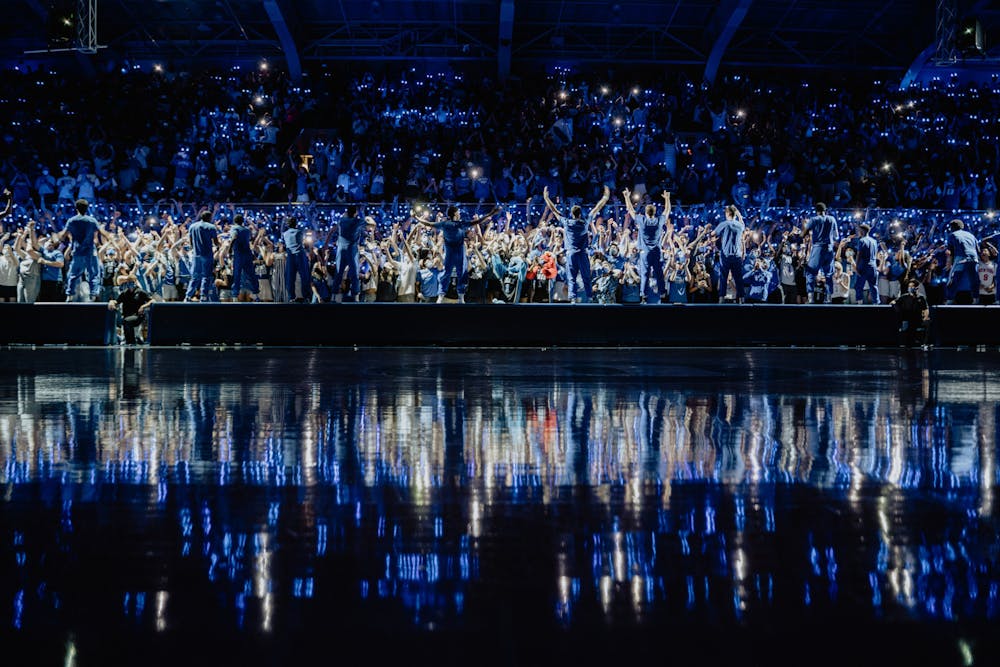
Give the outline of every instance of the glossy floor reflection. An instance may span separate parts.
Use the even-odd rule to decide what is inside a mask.
[[[28,664],[330,664],[359,655],[366,663],[532,664],[640,659],[663,665],[684,659],[745,664],[998,664],[1000,526],[997,509],[998,353],[816,350],[511,351],[74,349],[0,350],[0,451],[3,497],[0,506],[0,652],[30,656]]]

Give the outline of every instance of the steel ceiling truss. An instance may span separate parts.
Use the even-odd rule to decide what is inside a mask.
[[[355,21],[334,26],[320,37],[306,44],[300,51],[304,60],[340,60],[362,58],[377,60],[397,60],[423,58],[443,58],[472,61],[496,60],[497,56],[495,32],[490,43],[486,37],[475,34],[466,29],[434,22],[413,22],[388,24],[384,21]]]

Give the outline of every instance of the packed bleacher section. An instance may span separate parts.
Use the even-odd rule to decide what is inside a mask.
[[[985,303],[995,300],[996,165],[1000,162],[1000,84],[962,85],[947,80],[901,90],[887,81],[764,81],[730,74],[711,87],[679,74],[609,81],[561,70],[529,80],[411,71],[354,76],[321,67],[294,83],[275,67],[192,73],[134,69],[81,80],[47,72],[5,72],[0,110],[4,128],[0,181],[9,193],[0,276],[4,300],[64,300],[72,245],[63,230],[80,198],[109,233],[96,248],[100,265],[99,290],[83,295],[75,284],[70,299],[113,298],[130,282],[155,299],[184,299],[191,275],[189,226],[206,207],[221,233],[214,259],[214,295],[195,290],[190,299],[334,301],[340,299],[432,301],[455,298],[458,279],[441,281],[444,253],[440,232],[413,220],[458,204],[466,220],[494,212],[465,237],[470,302],[573,301],[585,290],[567,269],[561,217],[576,203],[590,209],[608,188],[612,198],[588,227],[589,289],[597,302],[716,302],[720,296],[719,240],[714,232],[726,205],[736,205],[746,222],[744,299],[763,302],[873,301],[869,290],[855,294],[856,227],[864,221],[877,241],[881,300],[896,298],[913,278],[931,305],[958,297]],[[672,210],[662,241],[665,289],[639,279],[639,236],[621,193],[637,208],[663,204],[661,193],[671,192]],[[837,222],[836,273],[818,296],[805,285],[813,239],[802,228],[816,201],[825,202]],[[334,254],[342,216],[350,203],[373,221],[359,241],[359,289],[344,285]],[[977,285],[947,285],[952,265],[946,237],[954,218],[982,242]],[[254,272],[262,287],[234,285],[227,227],[239,213],[252,231]],[[300,221],[309,279],[289,288],[284,234],[292,217]],[[556,204],[558,217],[543,204],[544,189]]]

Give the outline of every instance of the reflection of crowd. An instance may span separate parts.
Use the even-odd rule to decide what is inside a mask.
[[[79,380],[74,400],[66,403],[61,376],[34,375],[17,382],[19,412],[0,415],[0,477],[15,500],[24,489],[34,501],[38,481],[93,480],[107,486],[149,488],[149,504],[166,506],[179,528],[153,547],[158,557],[191,559],[241,622],[248,608],[262,613],[247,616],[267,632],[280,627],[296,598],[330,595],[336,576],[353,577],[350,589],[410,607],[415,622],[454,623],[464,611],[452,593],[475,594],[465,585],[482,577],[480,541],[505,529],[493,519],[525,515],[526,523],[516,522],[518,544],[544,504],[552,508],[581,502],[580,487],[591,489],[584,511],[593,521],[584,532],[568,532],[552,552],[556,581],[547,587],[556,618],[570,626],[588,608],[639,617],[662,610],[669,600],[686,600],[687,613],[770,614],[778,604],[835,605],[837,586],[850,600],[869,600],[875,611],[921,608],[936,619],[951,613],[981,614],[982,590],[995,585],[993,571],[982,565],[996,540],[975,515],[991,513],[989,489],[995,464],[988,441],[997,424],[990,404],[979,404],[970,431],[934,428],[968,412],[966,405],[942,404],[923,410],[934,390],[928,385],[909,398],[824,395],[743,394],[727,389],[640,391],[631,385],[571,382],[552,388],[534,381],[483,392],[442,375],[321,387],[305,394],[291,386],[259,381],[204,383],[189,377],[150,383],[145,379],[155,358],[147,352],[123,351],[119,380]],[[947,491],[953,503],[971,503],[947,529],[923,526],[919,543],[907,529],[908,492]],[[843,509],[838,525],[817,527],[805,503],[781,504],[797,489],[833,494],[822,504]],[[69,502],[53,522],[53,548],[67,549],[67,530],[85,531],[91,511]],[[170,603],[138,605],[127,597],[123,612],[170,626],[183,624]],[[24,550],[31,564],[43,557],[44,529],[34,526]],[[358,556],[371,556],[357,571],[325,567],[327,560]],[[287,484],[309,490],[297,499],[252,491]],[[872,545],[860,562],[841,551],[845,537]],[[781,534],[782,554],[800,558],[801,567],[776,562],[767,548]],[[242,488],[239,504],[217,490]],[[149,591],[171,590],[159,573]],[[903,370],[907,388],[923,374]],[[867,595],[847,596],[862,581]],[[981,377],[967,380],[982,391]],[[303,363],[323,365],[315,355]]]

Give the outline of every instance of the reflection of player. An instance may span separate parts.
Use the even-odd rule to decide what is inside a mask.
[[[582,208],[577,204],[571,208],[570,217],[563,217],[549,197],[547,186],[543,191],[543,197],[547,207],[556,218],[564,231],[563,240],[569,270],[571,295],[577,296],[578,280],[582,280],[584,293],[583,302],[589,302],[592,297],[591,265],[588,252],[590,244],[590,229],[598,214],[610,199],[610,189],[605,185],[602,198],[588,214],[586,219],[582,219]]]
[[[662,258],[662,245],[665,230],[671,209],[670,192],[663,191],[665,205],[663,214],[655,216],[655,204],[646,205],[644,214],[637,214],[632,204],[630,190],[624,189],[623,196],[628,212],[635,222],[638,232],[638,246],[640,250],[638,271],[640,293],[645,296],[649,278],[652,277],[656,286],[655,300],[645,299],[647,303],[659,303],[662,299],[666,288]]]
[[[469,229],[488,219],[499,210],[496,206],[488,214],[470,221],[461,221],[461,210],[455,206],[450,206],[447,211],[447,218],[439,221],[433,221],[420,217],[414,213],[414,218],[422,224],[439,229],[442,233],[444,241],[444,264],[443,271],[439,277],[439,290],[437,298],[438,303],[443,302],[453,271],[456,275],[458,301],[463,303],[469,280],[469,275],[466,258],[465,240]]]

